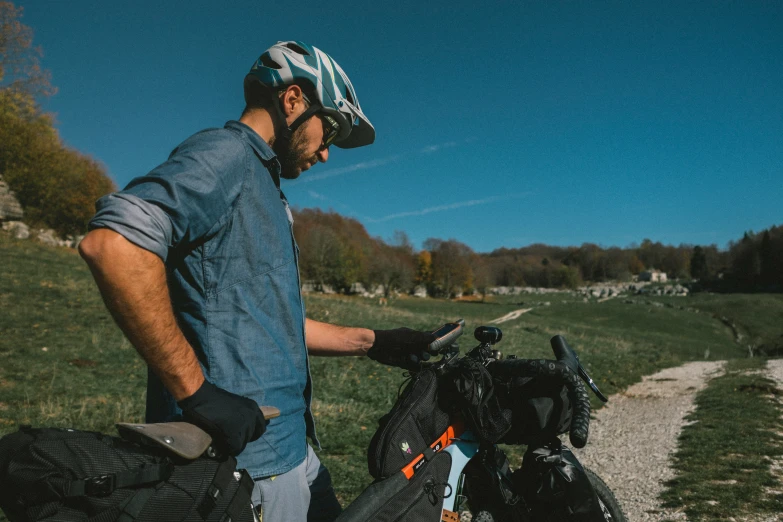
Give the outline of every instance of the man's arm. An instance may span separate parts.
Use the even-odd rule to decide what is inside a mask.
[[[375,340],[375,331],[367,329],[337,326],[309,319],[306,319],[306,338],[308,351],[311,355],[324,356],[365,356]]]
[[[156,254],[137,246],[110,229],[100,228],[90,232],[79,245],[79,252],[87,263],[99,288],[105,303],[115,320],[127,337],[177,401],[195,394],[204,381],[204,377],[195,354],[176,322],[172,309],[167,283],[164,263]]]
[[[402,328],[390,330],[372,330],[361,328],[343,327],[306,319],[306,339],[308,352],[312,355],[327,356],[367,356],[376,361],[410,370],[420,367],[420,363],[430,358],[429,345],[436,339],[432,333]]]

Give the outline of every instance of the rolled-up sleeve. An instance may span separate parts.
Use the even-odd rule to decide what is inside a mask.
[[[232,207],[241,190],[246,168],[246,152],[243,144],[232,132],[223,129],[203,132],[190,138],[178,147],[165,162],[146,175],[135,179],[122,191],[102,197],[96,204],[96,213],[89,225],[89,229],[108,228],[120,234],[133,243],[157,255],[165,261],[171,248],[194,242],[208,233]]]

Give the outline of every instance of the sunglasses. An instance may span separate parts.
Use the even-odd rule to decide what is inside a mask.
[[[321,149],[326,149],[334,142],[339,135],[341,127],[337,121],[332,117],[324,112],[320,111],[315,113],[321,117],[323,128],[323,137]],[[303,94],[303,97],[309,108],[315,109],[319,105],[314,105],[307,96]]]
[[[340,126],[336,120],[329,115],[324,113],[320,114],[323,126],[323,135],[322,148],[326,148],[330,146],[338,136],[340,131]]]

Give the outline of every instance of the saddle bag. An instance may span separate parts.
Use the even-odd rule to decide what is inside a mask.
[[[444,499],[450,497],[453,493],[447,482],[452,463],[451,454],[444,452],[429,453],[428,459],[418,468],[410,479],[401,470],[386,479],[377,480],[365,489],[359,497],[345,509],[335,522],[440,522],[443,511]]]
[[[368,447],[368,467],[370,475],[375,478],[388,477],[399,471],[425,450],[449,428],[450,416],[439,404],[438,385],[438,375],[434,369],[426,369],[412,375],[411,379],[388,414],[384,415],[379,421],[379,425]]]
[[[29,522],[46,520],[90,522],[176,521],[189,522],[252,522],[254,518],[250,498],[254,483],[245,470],[238,473],[234,457],[215,459],[204,455],[191,461],[163,448],[143,445],[103,434],[69,429],[25,427],[0,439],[0,506],[11,522]]]

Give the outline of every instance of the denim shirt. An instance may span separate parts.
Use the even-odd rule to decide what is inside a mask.
[[[123,191],[102,197],[96,204],[97,213],[90,223],[90,229],[108,228],[165,260],[170,294],[178,324],[195,351],[207,380],[222,388],[281,410],[281,416],[271,420],[264,435],[246,447],[237,462],[255,478],[281,474],[297,466],[306,457],[306,435],[318,445],[310,406],[312,390],[304,328],[305,314],[298,272],[298,248],[293,237],[291,212],[280,188],[280,164],[271,149],[250,127],[232,120],[222,129],[212,129],[195,134],[176,148],[167,161],[146,175],[133,180]],[[164,388],[155,373],[149,372],[147,395],[147,422],[164,422],[174,419],[180,412],[174,399]]]

